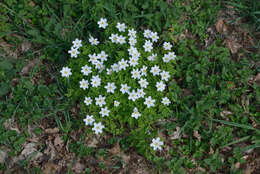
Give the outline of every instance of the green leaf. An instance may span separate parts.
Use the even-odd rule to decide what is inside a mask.
[[[7,70],[7,71],[12,69],[13,67],[12,63],[10,61],[6,60],[2,61],[0,63],[0,69]]]

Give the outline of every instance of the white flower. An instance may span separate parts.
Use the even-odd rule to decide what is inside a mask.
[[[168,81],[170,77],[170,76],[169,72],[165,71],[163,71],[160,73],[162,80]]]
[[[94,120],[92,115],[86,115],[86,118],[82,121],[84,121],[86,126],[88,125],[92,125],[95,120]]]
[[[117,24],[116,28],[120,31],[118,32],[125,32],[126,27],[125,23],[120,24],[122,23],[117,23]]]
[[[160,71],[159,66],[156,65],[152,67],[150,71],[153,75],[153,76],[158,75],[160,75]]]
[[[106,88],[108,93],[111,92],[109,93],[114,93],[114,91],[116,88],[115,84],[113,81],[112,83],[108,83],[105,87]]]
[[[64,77],[70,77],[68,76],[72,75],[71,69],[67,67],[63,67],[61,71],[59,72],[61,72],[61,76]]]
[[[134,101],[137,99],[138,99],[138,97],[137,93],[133,90],[134,91],[127,93],[129,94],[128,99]]]
[[[151,38],[151,35],[152,31],[148,29],[147,29],[145,30],[144,31],[144,37],[148,39],[149,38]]]
[[[169,52],[168,55],[170,59],[170,60],[174,60],[176,57],[175,52]]]
[[[157,54],[153,54],[147,57],[149,58],[146,58],[150,61],[154,61],[157,56]]]
[[[110,69],[107,68],[106,71],[107,71],[107,75],[111,75],[113,71],[110,67]]]
[[[119,106],[120,102],[119,103],[116,99],[114,102],[114,106],[117,107]]]
[[[101,85],[101,79],[97,74],[96,76],[92,76],[91,81],[92,88],[93,87],[97,87]]]
[[[97,105],[101,107],[106,104],[105,97],[104,97],[101,95],[98,96],[100,97],[95,97],[96,102],[96,106]]]
[[[99,113],[103,116],[101,117],[108,116],[109,116],[110,111],[107,109],[107,107],[103,108],[102,107],[100,112]]]
[[[114,63],[111,67],[114,72],[118,72],[120,70],[120,66],[119,65],[115,63],[115,65]]]
[[[78,48],[73,48],[72,46],[71,50],[68,51],[68,53],[70,53],[72,58],[75,57],[73,58],[77,58],[78,54],[80,54],[80,51],[79,53]]]
[[[156,149],[161,150],[162,150],[162,147],[161,146],[163,145],[163,141],[160,141],[160,138],[158,137],[155,139],[156,138],[152,139],[152,143],[150,144],[151,148],[152,146],[154,150],[158,150]]]
[[[162,98],[162,104],[167,105],[171,104],[170,103],[170,101],[167,97],[163,97],[165,98]]]
[[[147,88],[148,84],[149,84],[146,79],[141,78],[138,82],[140,84],[141,88]]]
[[[129,41],[130,46],[134,46],[136,44],[137,40],[135,38],[131,37],[130,36]]]
[[[98,56],[100,58],[101,62],[102,62],[106,61],[108,56],[105,52],[106,51],[101,51],[100,55],[99,53]]]
[[[73,43],[73,47],[76,49],[79,49],[82,45],[82,40],[80,40],[77,38],[71,43]]]
[[[112,43],[117,43],[118,39],[118,34],[110,34],[112,35],[108,38],[110,39]]]
[[[133,69],[131,72],[133,80],[134,79],[140,79],[141,75],[139,70],[137,69]]]
[[[127,60],[121,59],[122,60],[118,62],[119,66],[119,69],[122,70],[122,69],[125,70],[126,70],[126,69],[128,66]]]
[[[167,86],[162,82],[164,81],[159,81],[161,82],[157,82],[156,85],[157,91],[164,91],[165,90],[165,86]]]
[[[151,96],[150,96],[146,98],[145,97],[145,101],[144,104],[147,105],[148,108],[155,106],[154,102],[155,104],[155,100],[151,98]]]
[[[92,54],[87,55],[89,56],[89,62],[91,62],[92,64],[96,64],[94,63],[98,61],[98,55],[97,57],[96,53]]]
[[[138,66],[138,60],[140,59],[132,57],[131,57],[128,62],[129,62],[129,65],[135,67],[137,64]]]
[[[87,80],[83,79],[80,81],[80,88],[85,89],[83,90],[87,89],[89,84]]]
[[[102,130],[104,127],[101,122],[97,123],[94,123],[94,127],[91,129],[96,132],[94,133],[97,134],[102,133]]]
[[[85,97],[84,103],[88,106],[89,105],[92,103],[92,99],[89,97]]]
[[[173,45],[169,42],[164,42],[163,46],[164,50],[171,50],[172,46]]]
[[[126,43],[126,39],[125,41],[126,38],[123,36],[121,35],[117,37],[117,43],[122,44]]]
[[[151,52],[152,48],[153,50],[152,42],[150,40],[146,40],[144,45],[143,46],[143,47],[146,53],[147,52]]]
[[[133,46],[131,46],[128,50],[130,56],[131,54],[131,57],[134,53],[138,52],[137,48],[136,48]]]
[[[135,107],[132,114],[130,115],[134,118],[137,119],[142,115],[137,111],[139,110]]]
[[[98,22],[99,28],[103,28],[104,29],[108,26],[107,19],[105,18],[101,18]]]
[[[91,44],[92,45],[98,45],[99,43],[98,39],[96,38],[92,38],[94,37],[90,36],[89,41]]]
[[[144,98],[145,94],[144,90],[142,89],[137,89],[137,92],[138,98]]]
[[[162,59],[163,59],[163,62],[168,63],[170,60],[169,54],[165,54]]]
[[[96,68],[97,69],[102,71],[102,69],[103,71],[105,67],[102,62],[98,61],[97,60],[94,64]]]
[[[145,66],[143,65],[141,69],[141,75],[143,76],[147,76],[147,66]]]
[[[87,76],[92,72],[92,68],[87,65],[86,65],[82,67],[81,70],[81,72],[84,73],[82,74]]]
[[[131,38],[136,38],[136,31],[133,29],[129,29],[128,32],[128,36]]]
[[[151,35],[150,39],[151,38],[153,42],[157,42],[159,38],[158,34],[156,33],[158,32],[152,32]]]
[[[123,93],[121,94],[129,93],[130,87],[126,84],[121,84],[121,89],[119,90]]]

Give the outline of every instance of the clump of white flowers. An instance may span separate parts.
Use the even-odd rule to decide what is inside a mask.
[[[71,48],[68,52],[72,58],[80,58],[70,64],[70,67],[63,67],[61,71],[61,76],[68,78],[72,75],[72,69],[76,77],[71,81],[79,88],[73,90],[81,93],[83,106],[88,114],[84,120],[86,126],[92,126],[92,131],[96,134],[102,134],[104,127],[107,131],[110,124],[116,124],[114,120],[121,119],[121,122],[131,122],[131,124],[137,124],[136,128],[142,123],[152,124],[153,116],[158,115],[169,110],[168,108],[171,104],[171,97],[167,95],[169,81],[173,76],[173,67],[176,56],[172,49],[173,45],[169,42],[164,42],[162,48],[156,48],[159,37],[158,33],[148,29],[144,30],[143,35],[139,35],[134,29],[129,27],[124,23],[109,24],[106,18],[102,18],[96,23],[102,32],[108,30],[106,34],[107,38],[100,38],[96,36],[89,35],[88,41],[81,50],[83,44],[81,40],[75,39]],[[151,147],[155,150],[162,150],[163,141],[158,138],[152,140]],[[149,135],[153,131],[148,129]],[[76,65],[79,69],[73,69]]]

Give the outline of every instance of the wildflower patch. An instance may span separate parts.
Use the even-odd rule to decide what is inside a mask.
[[[150,145],[151,149],[156,150],[161,150],[163,145],[162,138],[158,137],[159,130],[153,125],[160,120],[172,116],[170,106],[173,101],[170,93],[168,93],[168,86],[175,72],[174,67],[176,60],[176,55],[172,49],[173,45],[169,42],[163,42],[159,41],[158,33],[147,29],[142,34],[122,23],[114,23],[108,24],[107,19],[101,18],[97,23],[99,28],[98,35],[90,35],[88,41],[85,43],[79,39],[75,39],[71,48],[68,52],[71,58],[69,62],[68,66],[62,68],[61,75],[68,84],[69,89],[68,96],[80,100],[81,104],[81,112],[85,114],[83,121],[87,129],[96,134],[101,134],[105,131],[117,135],[122,135],[127,132],[133,139],[133,143],[138,139],[144,139],[133,146],[145,146]]]

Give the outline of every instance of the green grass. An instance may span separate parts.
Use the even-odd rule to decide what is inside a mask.
[[[80,129],[82,114],[77,106],[77,102],[66,97],[67,89],[61,81],[59,72],[62,66],[68,63],[69,56],[67,52],[70,48],[72,40],[77,37],[86,41],[89,34],[96,31],[95,23],[101,17],[105,17],[110,21],[120,21],[141,31],[145,28],[150,28],[158,32],[163,40],[174,42],[174,50],[180,58],[176,66],[174,79],[169,86],[169,92],[174,102],[171,108],[173,116],[165,121],[158,122],[154,125],[161,133],[171,137],[179,126],[182,137],[174,140],[167,138],[168,151],[164,153],[155,153],[153,158],[146,156],[155,173],[164,171],[176,173],[186,173],[190,170],[202,167],[209,173],[242,173],[242,169],[236,169],[234,165],[238,162],[242,164],[246,162],[242,157],[245,151],[258,149],[260,145],[259,113],[260,97],[260,87],[255,83],[248,85],[248,79],[260,72],[259,66],[251,63],[259,61],[259,55],[256,53],[244,54],[248,56],[238,61],[233,59],[228,49],[222,44],[223,40],[219,37],[208,47],[204,48],[204,40],[208,38],[207,28],[216,24],[215,18],[219,10],[224,8],[222,2],[215,0],[192,0],[184,5],[182,0],[170,1],[156,0],[144,1],[130,0],[96,1],[54,0],[46,1],[34,0],[32,5],[29,0],[11,0],[0,3],[0,42],[4,41],[9,44],[12,51],[16,51],[24,41],[32,42],[32,48],[24,52],[18,52],[19,58],[15,59],[2,48],[0,54],[0,125],[10,119],[18,125],[19,132],[0,126],[0,148],[5,147],[9,149],[8,153],[11,159],[18,156],[23,151],[23,146],[32,136],[28,129],[28,125],[35,125],[33,133],[39,137],[45,134],[41,127],[41,122],[48,122],[51,127],[59,127],[63,139],[68,145],[68,149],[81,159],[91,158],[100,159],[109,159],[109,149],[119,142],[122,151],[129,153],[134,151],[142,155],[142,151],[129,144],[140,141],[140,137],[127,135],[115,136],[108,134],[109,138],[104,140],[102,146],[95,147],[89,147],[85,145],[86,136],[91,136]],[[252,32],[259,29],[259,4],[242,1],[232,0],[229,4],[234,6],[238,14],[252,26]],[[107,166],[101,161],[94,167],[101,171],[119,171],[123,165],[119,158],[115,158],[115,166]],[[44,64],[34,66],[27,77],[19,74],[27,62],[36,58],[40,59]],[[41,173],[40,169],[35,166],[31,168],[29,160],[19,165],[19,169],[25,173]],[[7,163],[0,164],[0,170],[12,173],[12,169],[8,170]],[[192,37],[180,37],[187,31]],[[194,136],[194,131],[198,131],[201,139]],[[94,169],[87,165],[86,174]],[[15,86],[12,80],[16,78],[20,80]],[[245,143],[246,147],[240,148],[241,142]],[[224,152],[225,147],[231,147],[228,152]],[[79,132],[75,139],[73,132]],[[73,173],[69,167],[66,172]],[[229,110],[228,114],[222,113]],[[257,126],[253,127],[253,121]],[[46,148],[43,143],[42,148]]]

